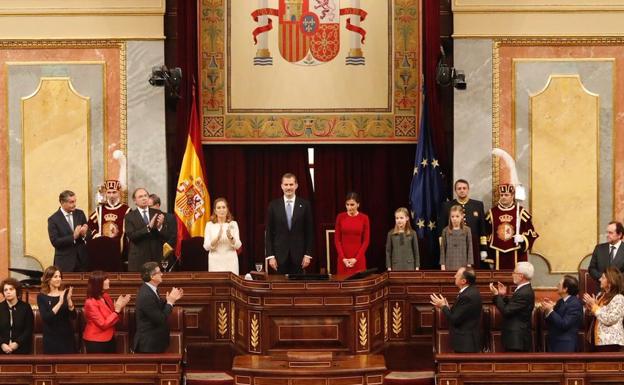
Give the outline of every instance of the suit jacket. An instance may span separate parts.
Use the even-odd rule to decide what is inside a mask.
[[[602,243],[597,245],[594,250],[590,261],[589,270],[590,275],[597,281],[608,266],[616,266],[621,272],[624,272],[624,240],[618,248],[616,255],[612,262],[609,258],[610,243]]]
[[[530,283],[516,290],[511,297],[505,297],[497,295],[493,298],[496,306],[502,314],[503,318],[502,339],[503,346],[506,351],[513,351],[528,352],[532,350],[532,327],[531,322],[535,299],[534,293]]]
[[[291,229],[288,228],[285,203],[283,196],[270,202],[267,214],[265,238],[266,256],[276,256],[280,273],[299,273],[301,268],[290,271],[284,271],[282,266],[288,266],[288,264],[295,267],[300,266],[304,255],[312,256],[314,238],[313,217],[310,203],[306,200],[296,196],[294,203]]]
[[[446,306],[442,307],[443,312],[447,318],[450,328],[451,340],[451,344],[454,351],[460,353],[466,352],[473,353],[480,352],[482,345],[480,330],[480,324],[482,305],[482,300],[478,288],[474,286],[468,286],[463,292],[459,294],[455,303],[450,309]]]
[[[145,223],[139,209],[135,209],[126,215],[124,219],[126,235],[129,239],[128,258],[128,271],[140,271],[141,266],[145,263],[150,261],[159,262],[162,260],[162,248],[163,244],[166,240],[167,232],[166,233],[167,221],[164,222],[161,231],[156,228],[149,229]],[[159,210],[150,208],[148,212],[150,221],[156,215],[163,213]]]
[[[135,352],[150,353],[162,353],[169,347],[169,332],[168,318],[172,311],[173,307],[164,300],[157,296],[151,288],[144,282],[139,289],[137,296],[135,308],[136,322],[136,331],[133,348]]]
[[[548,351],[553,352],[576,352],[578,337],[577,333],[582,324],[583,312],[583,306],[580,300],[575,296],[570,296],[566,302],[562,299],[558,300],[553,310],[545,319],[548,326]]]
[[[85,240],[80,237],[74,241],[73,235],[74,229],[71,228],[66,218],[60,208],[48,218],[48,230],[49,238],[55,250],[54,255],[54,265],[58,267],[62,272],[87,271],[89,267],[88,255]],[[75,209],[72,213],[74,228],[88,223],[86,217],[83,211],[79,209]]]

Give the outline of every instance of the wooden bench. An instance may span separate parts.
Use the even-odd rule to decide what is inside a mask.
[[[437,383],[441,385],[455,385],[506,384],[513,383],[514,385],[529,384],[569,385],[614,384],[620,385],[624,383],[624,353],[486,353],[464,354],[447,353],[435,355],[436,363]]]
[[[46,355],[4,355],[0,357],[0,384],[25,385],[89,384],[110,385],[128,384],[159,385],[181,385],[181,354],[88,354]]]

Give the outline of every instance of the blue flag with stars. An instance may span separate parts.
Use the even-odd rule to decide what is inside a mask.
[[[421,239],[427,237],[430,241],[437,240],[438,226],[441,225],[436,223],[438,210],[445,199],[445,191],[444,176],[436,157],[430,134],[430,127],[426,105],[423,103],[419,134],[416,152],[414,168],[410,191],[410,201],[415,230]],[[438,243],[430,242],[432,247]]]

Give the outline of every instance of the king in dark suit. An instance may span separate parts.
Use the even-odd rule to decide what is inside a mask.
[[[169,344],[169,333],[168,318],[172,311],[175,302],[183,297],[183,290],[173,287],[171,291],[166,294],[166,299],[164,300],[159,297],[157,290],[158,285],[162,282],[162,273],[159,266],[156,262],[147,262],[141,268],[141,276],[144,283],[140,287],[137,295],[135,308],[136,324],[136,332],[133,345],[133,350],[138,353],[161,353],[165,351]]]
[[[621,222],[612,221],[608,224],[606,232],[607,242],[599,244],[595,247],[590,261],[589,270],[590,275],[598,282],[602,273],[610,266],[614,266],[624,273],[624,247],[622,247],[622,238],[624,235],[624,227]]]
[[[547,350],[551,352],[577,352],[578,330],[582,327],[583,305],[577,296],[579,287],[577,278],[570,275],[565,275],[558,284],[557,289],[558,293],[561,297],[556,304],[549,299],[542,300],[542,307],[545,312],[545,319],[548,329]]]
[[[153,209],[148,207],[149,193],[143,188],[137,188],[132,195],[137,208],[126,215],[124,219],[126,234],[129,240],[128,261],[128,271],[139,271],[142,265],[149,261],[161,262],[163,252],[162,248],[167,236],[164,219],[164,214],[159,210]]]
[[[518,262],[512,274],[513,281],[517,286],[511,297],[505,297],[507,289],[502,283],[498,282],[497,286],[490,282],[490,289],[494,295],[494,303],[503,316],[502,339],[503,346],[506,351],[519,352],[530,352],[532,349],[532,326],[531,322],[535,299],[534,293],[530,282],[534,273],[534,266],[528,262]]]
[[[310,264],[314,239],[313,218],[310,202],[294,195],[298,186],[296,176],[287,172],[282,178],[281,187],[284,193],[283,197],[271,201],[268,208],[266,224],[265,239],[266,254],[269,259],[269,265],[275,270],[282,274],[301,273]]]
[[[454,351],[458,353],[473,353],[480,352],[482,347],[482,343],[480,331],[480,324],[482,305],[482,300],[478,289],[475,285],[476,281],[475,271],[471,268],[460,267],[455,275],[455,285],[461,290],[454,305],[450,307],[447,301],[442,295],[431,294],[431,304],[439,308],[445,315],[450,326],[451,344]]]
[[[76,196],[74,192],[65,189],[59,196],[60,208],[48,218],[48,230],[49,238],[55,250],[54,255],[54,265],[58,267],[62,272],[85,271],[89,268],[88,255],[85,240],[88,236],[88,228],[86,216],[82,210],[76,208]]]

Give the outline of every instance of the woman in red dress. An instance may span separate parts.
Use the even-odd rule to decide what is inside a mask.
[[[349,275],[366,270],[366,258],[365,254],[369,244],[370,236],[370,230],[369,219],[367,215],[358,211],[360,203],[360,199],[357,193],[351,192],[347,194],[345,205],[347,211],[339,214],[336,219],[335,230],[335,246],[338,254],[337,265],[337,275]]]

